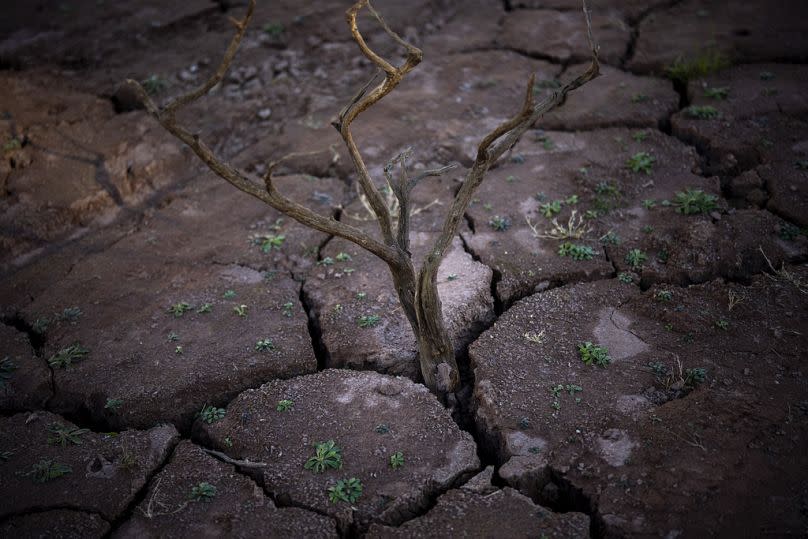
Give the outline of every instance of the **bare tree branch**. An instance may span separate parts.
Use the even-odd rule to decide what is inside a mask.
[[[375,75],[368,84],[360,90],[347,107],[342,110],[337,120],[332,123],[342,136],[358,175],[359,182],[371,207],[378,219],[383,239],[386,244],[393,245],[392,217],[377,186],[373,182],[351,133],[350,126],[357,116],[390,93],[411,70],[420,63],[423,55],[422,51],[406,42],[391,29],[380,15],[370,4],[369,0],[358,0],[345,14],[353,38],[364,56],[385,73],[385,79],[377,86],[368,92],[367,89],[375,79]],[[368,46],[358,28],[357,23],[358,12],[366,5],[385,32],[395,41],[407,50],[406,61],[397,68],[376,53]]]

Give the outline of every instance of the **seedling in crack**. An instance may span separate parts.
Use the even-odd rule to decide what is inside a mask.
[[[560,245],[558,251],[559,256],[565,257],[569,257],[577,261],[589,260],[593,258],[596,253],[593,248],[585,245],[575,244],[569,242],[565,242]]]
[[[698,189],[687,188],[685,191],[675,193],[673,204],[677,212],[686,215],[691,215],[707,213],[717,208],[717,195],[708,194]]]
[[[83,359],[88,355],[89,351],[88,349],[83,347],[80,343],[75,343],[60,350],[48,360],[49,365],[54,368],[66,368],[70,366],[75,362]]]
[[[653,156],[646,152],[638,152],[628,159],[627,164],[628,168],[633,172],[649,175],[656,160]]]
[[[724,100],[728,97],[730,89],[729,87],[706,87],[704,90],[704,95],[707,97],[718,100]]]
[[[362,328],[368,328],[375,327],[379,323],[381,319],[378,315],[373,314],[371,315],[364,315],[360,316],[358,322],[358,326]]]
[[[304,469],[310,470],[316,473],[322,473],[329,469],[340,469],[342,466],[342,459],[341,450],[332,439],[325,442],[320,442],[315,445],[315,455],[307,460],[304,465]]]
[[[190,311],[192,307],[189,303],[185,302],[179,302],[169,307],[168,312],[177,318],[182,317],[186,312]]]
[[[403,466],[405,461],[403,452],[397,451],[390,456],[389,461],[390,468],[397,469]]]
[[[363,489],[362,482],[358,479],[354,477],[346,480],[340,480],[333,486],[328,488],[329,499],[333,504],[342,501],[348,503],[355,503],[361,496]]]
[[[75,306],[66,308],[60,313],[55,316],[60,321],[64,321],[72,323],[75,323],[83,313],[79,307]]]
[[[31,476],[32,480],[37,483],[45,483],[64,476],[72,472],[72,468],[68,465],[56,462],[50,459],[42,459],[34,464],[29,472],[25,473],[26,476]]]
[[[200,482],[192,487],[190,495],[190,499],[197,502],[211,502],[216,495],[217,491],[215,486],[207,482]]]
[[[720,117],[720,112],[712,106],[707,105],[705,106],[691,105],[685,109],[685,113],[688,117],[698,119],[714,119]]]
[[[361,200],[367,201],[372,216],[378,221],[380,238],[344,222],[326,217],[290,199],[279,191],[273,175],[277,167],[290,156],[271,162],[259,185],[249,175],[216,155],[212,149],[218,145],[208,143],[178,122],[182,108],[199,100],[223,80],[245,35],[256,6],[256,0],[249,0],[244,18],[235,22],[236,32],[221,63],[208,80],[196,88],[159,107],[142,86],[134,81],[128,81],[147,110],[166,130],[188,146],[210,169],[230,184],[308,227],[352,242],[370,252],[388,265],[402,309],[416,337],[421,374],[425,385],[436,394],[445,395],[456,390],[460,379],[451,338],[443,322],[436,274],[463,222],[463,217],[476,191],[488,172],[541,117],[566,102],[569,94],[600,75],[597,45],[592,37],[590,15],[584,4],[583,15],[592,58],[588,68],[575,78],[536,102],[533,92],[535,77],[531,76],[526,84],[523,103],[517,114],[493,128],[478,145],[477,154],[455,194],[441,229],[417,272],[410,253],[410,218],[413,214],[411,191],[424,178],[446,174],[456,166],[450,165],[432,170],[417,171],[407,166],[413,152],[407,150],[394,157],[383,169],[386,182],[384,189],[379,187],[362,158],[351,129],[356,118],[391,93],[422,60],[423,52],[395,33],[367,0],[357,0],[345,15],[354,41],[364,55],[379,71],[342,109],[332,123],[342,138],[354,166]],[[357,19],[363,9],[368,10],[386,34],[406,51],[405,59],[395,65],[373,50],[358,30]],[[384,80],[373,86],[380,73]]]
[[[686,58],[680,56],[670,65],[665,70],[666,76],[675,82],[682,85],[686,85],[688,81],[722,70],[731,65],[730,59],[722,52],[711,49],[702,51],[693,56]]]
[[[587,365],[591,365],[593,364],[602,367],[604,367],[611,363],[611,358],[607,349],[604,347],[594,344],[591,342],[583,342],[578,345],[579,354],[583,362]]]
[[[642,268],[643,264],[647,261],[647,255],[642,251],[638,249],[631,249],[626,255],[625,260],[628,265],[635,271]]]
[[[123,400],[118,398],[107,398],[104,408],[113,412],[117,412],[121,408],[123,404]]]
[[[289,399],[283,399],[278,402],[276,406],[276,410],[280,412],[285,412],[291,409],[294,405],[294,401]]]
[[[211,424],[224,418],[226,413],[225,409],[212,406],[205,404],[199,414],[200,419],[206,423]]]
[[[7,356],[0,360],[0,389],[12,378],[14,372],[17,368],[17,365]]]
[[[612,231],[610,231],[605,234],[599,238],[600,243],[604,245],[617,245],[622,241],[618,234],[617,234]]]
[[[51,445],[58,445],[64,447],[69,444],[78,445],[82,444],[80,437],[88,432],[88,429],[81,429],[69,427],[59,422],[55,422],[46,427],[49,434],[47,441]]]

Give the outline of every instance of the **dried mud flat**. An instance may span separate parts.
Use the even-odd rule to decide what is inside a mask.
[[[414,338],[398,305],[385,266],[350,243],[306,229],[217,180],[143,112],[120,82],[127,78],[144,79],[159,102],[191,88],[213,70],[232,32],[227,18],[244,10],[238,3],[195,0],[169,7],[154,0],[120,3],[77,0],[48,7],[32,3],[13,7],[0,22],[0,533],[12,537],[290,536],[295,537],[610,537],[799,536],[808,533],[808,382],[803,371],[808,339],[808,14],[803,2],[602,1],[592,6],[594,31],[602,46],[603,76],[568,98],[566,106],[542,118],[490,172],[474,199],[437,279],[463,379],[453,408],[445,408],[419,381]],[[536,73],[535,94],[546,95],[584,69],[587,53],[578,1],[376,1],[389,23],[424,50],[425,60],[393,93],[356,121],[356,141],[376,178],[389,159],[410,145],[417,170],[459,161],[460,171],[419,186],[414,194],[413,257],[423,257],[482,135],[517,109],[527,74]],[[267,162],[289,152],[336,148],[290,161],[278,181],[282,191],[318,212],[375,233],[375,225],[357,195],[351,164],[329,122],[371,75],[342,22],[347,0],[260,3],[231,74],[182,119],[215,150],[249,172],[262,174]],[[359,22],[371,46],[397,54],[367,17]]]

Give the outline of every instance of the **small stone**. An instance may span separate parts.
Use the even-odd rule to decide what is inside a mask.
[[[264,109],[260,109],[257,113],[258,118],[262,120],[268,120],[270,117],[272,112],[270,108],[262,108]]]

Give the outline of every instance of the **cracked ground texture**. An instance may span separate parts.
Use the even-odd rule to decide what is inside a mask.
[[[808,533],[808,385],[804,364],[808,331],[808,11],[802,1],[591,1],[595,39],[601,44],[602,74],[537,123],[488,174],[437,277],[463,383],[448,410],[420,383],[415,342],[382,263],[345,241],[312,231],[224,184],[144,112],[122,81],[143,80],[159,103],[193,88],[215,69],[245,2],[73,1],[16,3],[0,22],[0,536],[31,537],[287,536],[292,537],[681,537],[800,536]],[[482,136],[518,109],[525,80],[535,72],[537,97],[548,95],[586,68],[587,48],[579,2],[572,0],[377,0],[374,4],[393,28],[424,51],[424,61],[396,90],[356,120],[354,136],[375,180],[391,157],[410,146],[416,170],[459,162],[457,172],[420,184],[414,195],[413,257],[423,258]],[[379,234],[357,193],[354,170],[330,121],[373,73],[343,23],[347,0],[261,2],[226,80],[183,113],[180,120],[235,166],[260,176],[270,161],[292,151],[334,150],[291,160],[280,173],[278,189],[319,213]],[[365,15],[358,22],[370,45],[392,59],[401,53]]]

